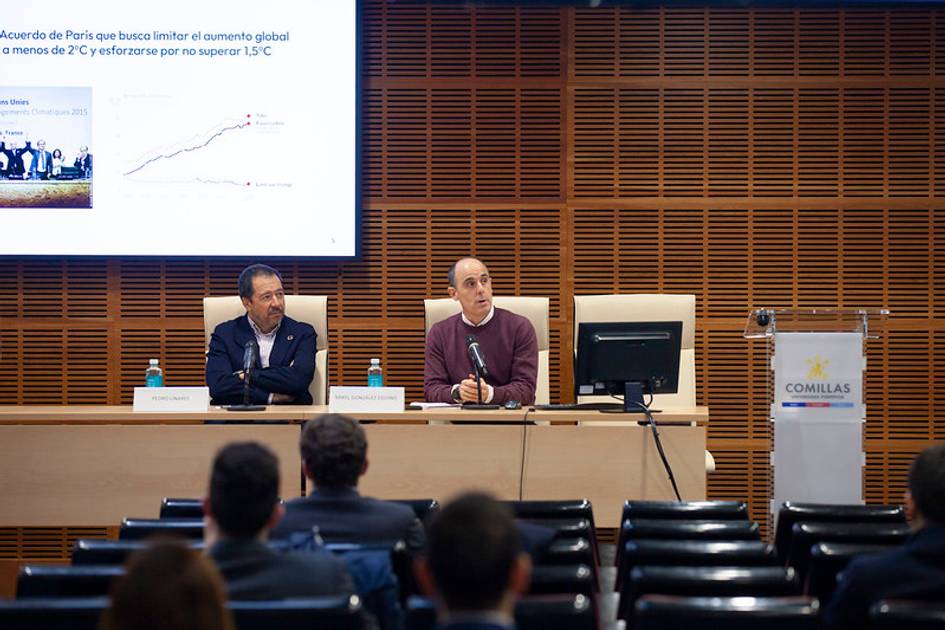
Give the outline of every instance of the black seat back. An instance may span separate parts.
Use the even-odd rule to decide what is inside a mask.
[[[629,500],[624,503],[621,521],[637,519],[678,520],[749,520],[748,503],[740,501],[645,501]]]
[[[583,595],[563,595],[525,596],[516,603],[515,615],[516,627],[520,630],[594,630],[598,627],[596,615],[591,599]],[[407,602],[405,627],[411,630],[432,630],[436,625],[436,612],[433,603],[428,599],[413,596]]]
[[[73,598],[106,596],[114,579],[124,574],[124,568],[120,566],[107,565],[56,566],[28,565],[20,569],[17,580],[16,595],[17,599],[26,598],[38,598],[65,597]]]
[[[738,600],[728,597],[719,598],[660,595],[644,595],[636,601],[632,625],[634,630],[703,630],[723,628],[727,630],[813,630],[819,627],[819,608],[817,600],[804,597],[758,597],[750,601]]]
[[[201,499],[187,498],[170,498],[166,497],[162,501],[159,516],[159,518],[164,519],[199,518],[203,518],[203,503]]]
[[[597,586],[591,566],[581,565],[547,566],[537,566],[533,568],[531,583],[528,591],[530,595],[547,594],[582,594],[591,597],[597,591]]]
[[[361,600],[356,596],[325,597],[268,601],[229,601],[227,606],[232,612],[237,630],[311,630],[315,628],[327,630],[350,630],[362,628]]]
[[[901,545],[910,534],[909,526],[904,524],[881,522],[877,523],[831,522],[801,522],[794,524],[790,544],[787,561],[790,566],[794,567],[802,581],[806,579],[812,546],[820,542],[834,542],[864,544]]]
[[[870,619],[869,629],[874,630],[941,630],[945,625],[945,603],[940,601],[936,602],[908,601],[904,600],[883,600],[872,605],[869,611]]]
[[[786,560],[790,547],[790,542],[795,522],[837,522],[906,523],[905,511],[902,506],[884,505],[862,505],[822,504],[786,502],[781,505],[778,513],[775,534],[775,544],[778,555],[782,560]]]
[[[72,565],[123,565],[131,554],[148,546],[148,543],[143,540],[116,540],[94,539],[78,539],[74,545],[72,555]],[[190,540],[187,545],[198,550],[203,549],[203,541]]]
[[[793,569],[780,567],[675,567],[642,566],[632,569],[621,590],[618,611],[619,618],[626,620],[633,610],[637,599],[646,594],[659,594],[689,596],[724,597],[747,596],[787,596],[799,594],[799,584]]]
[[[618,571],[616,577],[616,591],[620,589],[626,576],[633,567],[645,565],[664,566],[776,566],[778,562],[773,545],[757,540],[739,540],[727,541],[705,540],[676,540],[641,539],[628,541],[618,560]]]
[[[403,499],[399,500],[390,500],[390,502],[397,503],[410,507],[421,522],[425,522],[427,518],[438,510],[440,506],[439,502],[435,499]]]
[[[593,526],[594,522],[592,504],[586,499],[576,499],[572,500],[534,500],[504,501],[512,510],[515,518],[530,520],[553,519],[573,519],[580,518],[589,520]]]
[[[119,532],[119,540],[141,540],[156,536],[166,536],[190,539],[201,539],[203,535],[203,519],[141,519],[127,518],[122,521]]]
[[[12,600],[0,600],[0,629],[9,630],[98,630],[101,612],[109,606],[109,600],[105,597],[83,598],[56,598],[35,598]]]
[[[828,601],[836,588],[838,573],[844,569],[851,559],[857,556],[884,552],[896,548],[896,546],[873,544],[860,544],[821,542],[813,545],[810,554],[808,570],[805,581],[804,592],[808,596],[817,598],[824,602]]]
[[[621,534],[624,544],[631,539],[707,540],[760,540],[760,530],[757,523],[740,520],[715,521],[703,520],[682,520],[639,519],[623,521]]]

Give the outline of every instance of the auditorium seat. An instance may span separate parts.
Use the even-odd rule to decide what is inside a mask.
[[[28,599],[8,600],[0,599],[0,627],[4,630],[98,630],[101,612],[109,605],[108,597],[83,597],[77,598],[45,597]]]
[[[72,555],[72,565],[123,565],[131,554],[146,547],[148,543],[143,540],[117,540],[89,539],[78,539],[74,545]],[[193,549],[203,549],[203,541],[192,540],[188,543]]]
[[[592,569],[587,565],[572,565],[552,566],[540,565],[533,568],[531,581],[528,593],[532,595],[545,594],[582,594],[592,598],[597,590],[597,586]]]
[[[557,565],[580,564],[593,565],[595,559],[590,540],[578,536],[577,538],[562,538],[553,541],[550,546],[537,562],[542,565]]]
[[[804,593],[809,596],[815,597],[824,602],[828,601],[836,588],[838,573],[844,569],[851,559],[857,556],[879,553],[895,549],[897,545],[839,543],[827,542],[821,542],[813,545],[810,552],[808,571],[804,583]]]
[[[749,520],[747,502],[737,501],[652,501],[629,500],[624,502],[622,520],[635,519],[648,519],[671,520],[681,519],[690,520]]]
[[[274,601],[229,601],[226,606],[232,611],[236,630],[311,630],[315,628],[322,630],[350,630],[362,628],[362,602],[358,596],[334,596],[328,597],[289,599]]]
[[[520,630],[596,630],[598,626],[596,612],[589,597],[578,595],[548,595],[523,597],[516,603],[515,612],[516,627]],[[436,626],[436,613],[433,601],[420,597],[413,597],[408,600],[406,608],[406,630],[433,630]]]
[[[757,540],[716,541],[639,539],[628,541],[617,559],[616,590],[620,589],[627,574],[636,566],[778,566],[778,561],[773,545]]]
[[[632,630],[789,630],[813,630],[819,627],[819,600],[806,597],[689,597],[651,594],[642,596],[637,600],[633,616]]]
[[[67,566],[28,565],[21,568],[17,578],[16,599],[27,598],[71,597],[96,597],[106,595],[114,578],[124,574],[124,567],[113,565],[89,565]]]
[[[363,559],[377,553],[383,553],[388,561],[391,570],[398,583],[399,597],[403,602],[408,597],[419,593],[419,589],[416,583],[413,571],[413,559],[404,541],[396,541],[390,544],[338,543],[327,543],[324,548],[344,558],[357,585],[363,582],[359,579],[364,575],[364,571],[373,572],[377,566],[373,563],[363,564]]]
[[[749,596],[787,596],[799,594],[799,585],[795,572],[789,567],[672,567],[640,566],[633,569],[621,588],[618,609],[618,619],[628,619],[632,613],[637,599],[645,594],[658,594],[688,596],[724,597]]]
[[[858,544],[898,545],[903,543],[910,534],[910,527],[906,524],[883,522],[874,523],[830,522],[800,522],[793,525],[787,564],[798,572],[799,579],[803,582],[806,578],[810,561],[811,549],[816,543],[827,542]]]
[[[159,516],[160,519],[203,518],[203,499],[183,498],[166,498],[162,500]]]
[[[794,524],[800,522],[820,522],[905,523],[906,519],[903,507],[891,505],[857,505],[784,502],[778,511],[775,538],[775,544],[778,555],[782,560],[786,560],[790,547],[790,541]]]
[[[758,524],[750,521],[736,520],[676,520],[639,519],[624,521],[621,530],[621,539],[625,543],[632,539],[708,540],[760,540],[760,530]]]
[[[389,502],[397,503],[411,507],[419,520],[424,524],[428,517],[437,511],[440,506],[439,502],[435,499],[394,499]]]
[[[945,602],[929,602],[898,600],[883,600],[871,606],[869,613],[870,617],[869,629],[874,630],[941,630],[945,625]]]
[[[189,539],[201,539],[203,535],[203,519],[143,519],[127,518],[122,521],[119,532],[119,540],[142,540],[156,535],[171,536]]]
[[[510,507],[515,517],[528,520],[551,519],[564,519],[583,518],[589,520],[593,527],[594,521],[592,503],[586,499],[576,499],[572,500],[512,500],[502,502]]]
[[[592,521],[585,518],[540,518],[536,519],[524,518],[519,520],[543,526],[555,531],[555,539],[582,537],[592,541],[594,535],[594,531]]]

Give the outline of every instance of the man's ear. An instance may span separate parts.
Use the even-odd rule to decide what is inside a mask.
[[[528,590],[530,585],[532,570],[532,564],[530,555],[525,552],[520,552],[512,566],[509,578],[509,589],[518,596],[525,594]]]
[[[274,507],[272,512],[265,526],[266,531],[273,529],[283,518],[286,512],[286,508],[282,502],[277,502]]]
[[[365,457],[359,476],[363,476],[367,471],[369,467],[369,461],[367,457]]]
[[[306,464],[303,459],[302,464],[302,470],[303,476],[307,479],[311,480],[312,478],[311,472]]]
[[[209,496],[203,498],[202,503],[202,508],[204,516],[212,518],[212,514],[210,500]]]
[[[429,563],[425,557],[419,556],[414,560],[413,569],[419,588],[424,595],[432,599],[436,597],[437,591]]]
[[[914,523],[916,519],[919,515],[915,501],[909,490],[906,490],[904,495],[906,516],[909,523]]]
[[[458,294],[456,290],[453,286],[449,286],[448,289],[448,296],[454,300],[458,300]]]
[[[251,305],[251,298],[241,297],[241,301],[244,307],[247,311],[250,309]]]

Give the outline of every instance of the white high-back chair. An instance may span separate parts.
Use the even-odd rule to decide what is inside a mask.
[[[639,322],[682,321],[682,331],[678,390],[676,394],[655,394],[653,405],[661,409],[674,408],[691,408],[696,406],[694,330],[695,324],[695,296],[690,294],[628,294],[624,295],[606,295],[574,296],[574,344],[575,356],[577,351],[579,325],[584,322]],[[605,396],[581,396],[577,402],[606,401],[611,399]]]
[[[550,378],[549,371],[550,349],[549,314],[549,298],[543,297],[494,296],[493,303],[495,307],[507,310],[527,318],[532,324],[536,333],[538,349],[538,368],[536,384],[536,404],[548,404],[550,397]],[[461,304],[452,298],[424,299],[425,319],[425,333],[429,333],[432,326],[436,323],[460,312]]]
[[[316,334],[315,374],[309,389],[314,405],[325,405],[327,400],[328,374],[328,338],[327,315],[327,296],[285,295],[285,314],[298,321],[308,323],[314,327]],[[218,324],[245,314],[246,310],[238,296],[226,296],[222,297],[207,297],[203,299],[205,342],[208,348],[212,332]]]

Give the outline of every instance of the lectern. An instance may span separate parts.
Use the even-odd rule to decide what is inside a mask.
[[[881,335],[889,311],[884,309],[843,309],[761,308],[750,312],[744,334],[746,338],[766,338],[769,374],[767,381],[774,446],[771,456],[774,483],[771,508],[774,515],[783,501],[856,504],[863,503],[863,424],[866,414],[864,400],[865,344]]]

